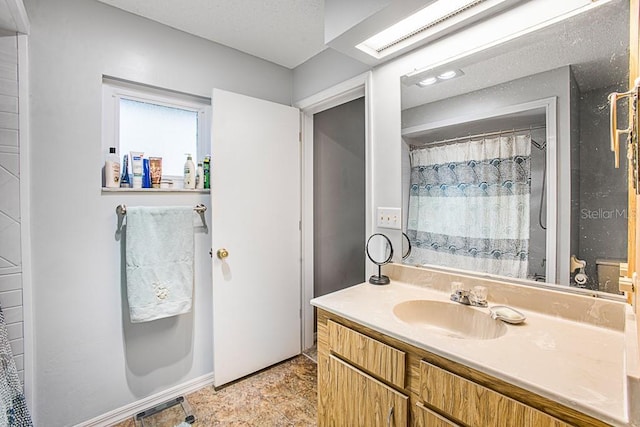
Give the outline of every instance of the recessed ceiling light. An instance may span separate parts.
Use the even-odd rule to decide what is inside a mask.
[[[422,87],[434,84],[438,81],[438,78],[436,77],[429,77],[425,79],[424,79],[417,83],[418,85]]]
[[[517,0],[437,0],[432,2],[426,7],[378,33],[356,46],[360,50],[376,58],[381,58],[403,49],[413,44],[443,32],[472,18],[477,19],[495,11]]]
[[[457,74],[457,72],[453,70],[449,70],[440,74],[437,76],[439,79],[446,80],[450,79],[456,76]]]

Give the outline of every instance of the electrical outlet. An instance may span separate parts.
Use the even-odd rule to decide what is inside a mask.
[[[400,208],[377,207],[377,226],[380,228],[397,229],[401,229],[401,212]]]

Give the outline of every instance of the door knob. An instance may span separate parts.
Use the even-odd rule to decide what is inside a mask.
[[[224,259],[228,257],[229,256],[229,252],[226,249],[222,248],[217,251],[217,255],[219,259]]]

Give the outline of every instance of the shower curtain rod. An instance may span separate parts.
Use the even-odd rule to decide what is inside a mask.
[[[545,129],[547,125],[539,125],[537,126],[532,126],[525,128],[514,129],[483,133],[479,134],[464,136],[453,138],[432,142],[426,142],[420,145],[410,144],[411,150],[421,148],[428,146],[430,147],[444,145],[457,142],[464,140],[478,138],[483,138],[483,137],[513,133],[514,134],[519,132],[530,131],[540,129]],[[542,144],[535,142],[532,138],[532,140],[539,149],[544,149],[546,144]]]

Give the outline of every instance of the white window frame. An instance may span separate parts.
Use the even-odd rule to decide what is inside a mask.
[[[104,77],[102,89],[102,149],[103,157],[108,153],[109,147],[115,147],[121,160],[126,153],[121,153],[119,137],[120,99],[127,99],[196,112],[198,116],[198,136],[194,161],[201,162],[206,155],[210,155],[211,107],[211,99],[174,91],[117,80]],[[176,180],[181,180],[184,176],[168,175],[162,176]]]

